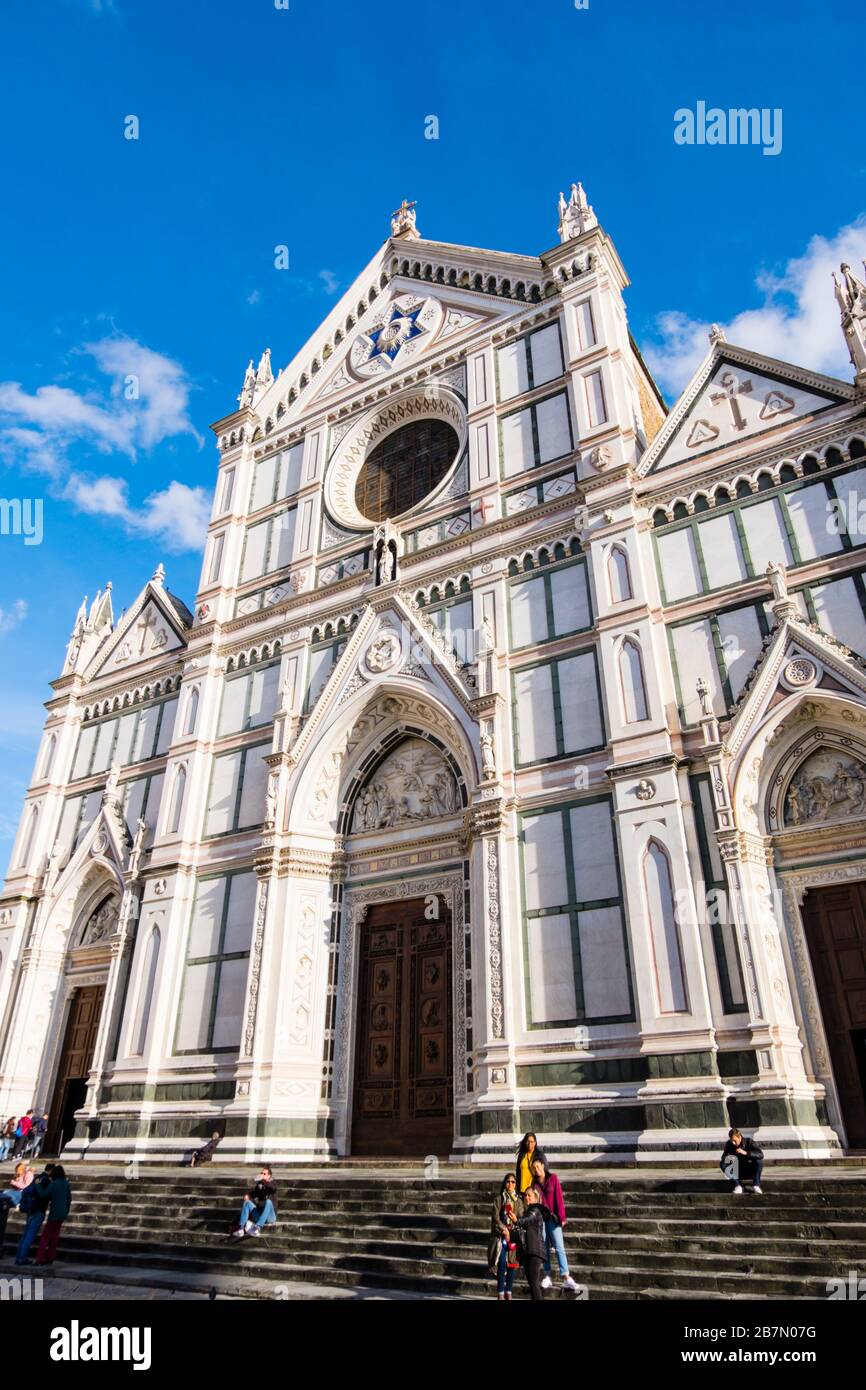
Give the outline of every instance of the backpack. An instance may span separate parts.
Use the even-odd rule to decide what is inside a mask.
[[[36,1209],[37,1185],[37,1181],[34,1179],[27,1188],[23,1191],[19,1205],[19,1211],[25,1214],[32,1214]]]

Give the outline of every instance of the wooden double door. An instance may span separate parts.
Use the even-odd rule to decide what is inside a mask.
[[[866,1150],[866,883],[854,882],[808,891],[804,902],[803,916],[849,1147]]]
[[[72,996],[49,1116],[45,1152],[57,1154],[74,1135],[74,1113],[83,1106],[86,1097],[87,1081],[92,1064],[105,991],[104,984],[77,988]]]
[[[354,1088],[351,1148],[353,1155],[407,1157],[449,1154],[453,1142],[452,973],[451,917],[445,901],[421,898],[370,907],[360,929]]]

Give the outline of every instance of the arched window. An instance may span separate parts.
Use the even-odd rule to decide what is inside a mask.
[[[47,778],[50,776],[56,751],[57,738],[55,734],[51,734],[46,745],[41,771],[41,778]]]
[[[619,656],[620,681],[624,719],[627,724],[648,719],[648,711],[642,659],[639,644],[633,639],[628,637],[623,640]]]
[[[171,834],[178,833],[180,828],[186,784],[186,767],[182,765],[177,768],[174,781],[168,829]]]
[[[152,1006],[159,955],[161,940],[159,928],[154,926],[148,941],[141,981],[138,1005],[133,1033],[132,1055],[141,1055],[145,1050]]]
[[[34,805],[30,808],[25,832],[22,842],[22,846],[18,862],[19,867],[26,866],[30,858],[34,843],[39,813],[39,807]]]
[[[196,727],[199,703],[199,691],[198,687],[192,687],[189,693],[187,703],[186,721],[184,731],[185,735],[190,735],[194,733]]]
[[[672,874],[668,854],[660,843],[652,838],[645,849],[643,859],[643,878],[658,1005],[660,1013],[683,1012],[687,1007]]]
[[[631,585],[629,566],[627,554],[621,546],[615,545],[610,548],[607,561],[607,573],[609,594],[611,603],[617,603],[633,597]]]

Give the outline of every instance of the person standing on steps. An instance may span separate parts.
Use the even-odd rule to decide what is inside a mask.
[[[31,1109],[26,1115],[21,1117],[15,1131],[15,1147],[13,1151],[13,1157],[17,1157],[22,1154],[29,1143],[33,1122]]]
[[[525,1215],[516,1222],[515,1229],[521,1252],[521,1261],[527,1276],[532,1301],[544,1301],[542,1274],[547,1256],[546,1210],[541,1201],[538,1188],[531,1185],[523,1196]]]
[[[536,1157],[533,1162],[534,1183],[546,1212],[545,1222],[547,1238],[547,1247],[542,1288],[551,1288],[551,1247],[555,1249],[563,1288],[576,1293],[578,1286],[570,1275],[567,1257],[565,1251],[563,1231],[566,1223],[566,1215],[561,1185],[557,1175],[550,1170],[545,1157]]]
[[[44,1145],[47,1132],[49,1115],[46,1111],[39,1117],[34,1122],[32,1131],[33,1141],[30,1155],[32,1159],[38,1158],[41,1154]]]
[[[10,1117],[0,1132],[0,1162],[5,1161],[14,1147],[17,1122],[15,1117]]]
[[[544,1159],[544,1155],[538,1144],[536,1134],[529,1132],[523,1136],[518,1149],[516,1160],[516,1171],[518,1195],[522,1197],[533,1182],[534,1176],[532,1165],[535,1158]]]
[[[47,1190],[48,1207],[47,1218],[43,1227],[35,1263],[37,1267],[53,1265],[63,1224],[69,1214],[72,1200],[71,1187],[62,1165],[57,1164],[53,1167],[50,1184]]]
[[[50,1188],[55,1164],[47,1163],[44,1170],[23,1193],[19,1209],[25,1217],[25,1228],[18,1245],[15,1257],[15,1265],[28,1265],[28,1257],[31,1247],[43,1224],[50,1201]]]
[[[276,1224],[275,1199],[276,1191],[271,1168],[263,1165],[256,1182],[245,1196],[241,1212],[239,1225],[232,1234],[239,1239],[245,1235],[259,1237],[264,1226]]]
[[[738,1129],[730,1129],[728,1139],[724,1147],[719,1166],[724,1174],[732,1182],[732,1195],[743,1195],[742,1179],[752,1180],[752,1190],[755,1194],[762,1195],[761,1179],[765,1153],[753,1139],[744,1137]]]
[[[497,1278],[497,1293],[499,1301],[511,1301],[514,1278],[519,1262],[515,1241],[514,1228],[517,1222],[524,1214],[524,1204],[517,1192],[517,1182],[515,1173],[508,1173],[504,1178],[500,1192],[493,1205],[491,1242],[488,1251],[488,1263],[491,1273],[495,1273]]]

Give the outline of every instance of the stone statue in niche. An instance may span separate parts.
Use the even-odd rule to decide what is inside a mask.
[[[482,765],[482,774],[485,779],[495,777],[496,773],[495,751],[494,740],[490,728],[482,728],[480,736],[480,742]]]
[[[116,932],[119,914],[119,901],[115,895],[110,895],[101,902],[88,919],[83,931],[79,945],[84,946],[96,944]]]
[[[377,586],[393,582],[397,576],[397,553],[398,549],[396,528],[387,520],[375,528],[374,537],[375,575]]]
[[[831,822],[866,813],[866,766],[858,760],[840,758],[835,750],[822,748],[806,759],[792,780],[785,797],[784,822],[785,826],[796,826],[816,822]]]
[[[357,801],[352,826],[354,833],[394,828],[452,814],[458,808],[458,796],[455,778],[443,755],[423,739],[410,739],[402,743],[379,767]]]

